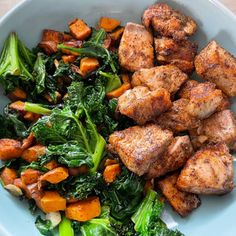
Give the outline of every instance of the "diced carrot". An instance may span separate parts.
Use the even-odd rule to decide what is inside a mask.
[[[24,115],[23,118],[26,120],[33,122],[37,121],[41,116],[41,115],[30,112],[27,111]]]
[[[26,92],[20,88],[15,88],[13,91],[8,94],[9,99],[11,99],[13,101],[21,100],[25,100],[27,96]]]
[[[128,83],[129,85],[130,83],[129,75],[127,74],[123,74],[122,73],[121,78],[124,84]]]
[[[110,92],[106,94],[109,99],[116,98],[117,98],[123,94],[123,93],[131,88],[131,84],[129,83],[125,83],[123,84],[118,88],[117,89]]]
[[[56,168],[51,170],[47,172],[40,177],[40,181],[46,181],[53,184],[56,184],[64,180],[69,176],[68,171],[68,169],[64,167],[58,167]]]
[[[62,58],[63,62],[66,63],[72,63],[76,60],[76,56],[72,55],[63,55]]]
[[[149,179],[151,180],[146,180],[144,187],[144,193],[148,193],[146,192],[150,189],[154,189],[153,179]]]
[[[15,170],[7,167],[5,167],[1,173],[1,175],[0,176],[2,181],[4,185],[13,184],[15,179],[17,178],[17,174]]]
[[[34,161],[37,161],[40,156],[45,154],[46,152],[46,147],[42,145],[38,144],[39,145],[35,145],[27,149],[23,152],[21,158],[30,163]]]
[[[80,174],[84,174],[88,173],[89,169],[86,165],[81,165],[83,166],[71,168],[67,169],[69,170],[69,174],[73,176],[76,176]]]
[[[54,101],[50,95],[51,94],[45,94],[44,96],[45,100],[46,98],[49,103],[54,103],[55,104],[59,101],[61,101],[59,100],[63,97],[62,96],[58,91],[55,91],[56,101]]]
[[[119,20],[112,18],[105,17],[101,17],[98,24],[99,27],[104,29],[107,32],[111,32],[119,26],[121,22]]]
[[[101,213],[101,207],[100,202],[98,197],[89,197],[89,198],[82,200],[80,200],[74,203],[69,204],[66,209],[65,212],[67,218],[78,221],[84,222],[96,217],[100,215]]]
[[[76,39],[83,40],[89,37],[91,33],[91,28],[87,26],[87,24],[81,19],[74,19],[73,21],[69,23],[69,26],[70,32]]]
[[[14,179],[14,180],[13,184],[21,189],[25,191],[26,189],[26,185],[24,184],[23,183],[21,179],[22,178],[18,178]]]
[[[106,159],[104,166],[108,166],[113,164],[117,164],[117,161],[114,159]]]
[[[43,196],[40,201],[40,205],[42,210],[46,213],[58,211],[65,210],[66,208],[66,199],[60,196],[58,192],[54,191],[45,191],[44,195]]]
[[[124,31],[124,27],[120,27],[122,28],[118,28],[118,29],[111,33],[110,34],[111,39],[115,41],[116,41],[120,40]]]
[[[53,160],[49,162],[44,165],[44,167],[48,169],[49,170],[50,170],[54,169],[58,167],[58,163],[54,160]]]
[[[80,64],[80,71],[84,74],[86,74],[95,70],[98,68],[99,68],[99,61],[95,58],[85,57],[81,59]]]
[[[28,185],[32,184],[37,182],[41,174],[41,172],[37,170],[31,169],[26,169],[26,170],[21,172],[21,179],[23,184]]]
[[[75,48],[80,48],[82,45],[82,41],[80,40],[71,40],[67,42],[62,43],[66,46],[67,46]],[[67,49],[62,49],[62,52],[65,54],[78,56],[79,54],[79,53],[71,51]]]
[[[115,181],[118,175],[120,175],[121,171],[121,168],[119,164],[114,164],[106,166],[104,171],[103,173],[103,177],[106,183],[111,183]]]
[[[22,148],[23,150],[27,149],[31,146],[32,146],[35,141],[35,138],[32,132],[31,132],[27,138],[23,139],[22,144]]]
[[[21,142],[13,139],[0,139],[0,160],[7,160],[16,158],[20,157],[23,151],[21,147]]]
[[[22,111],[20,112],[25,111],[25,103],[21,101],[17,101],[12,103],[9,105],[9,109],[10,108],[14,110],[20,111]]]

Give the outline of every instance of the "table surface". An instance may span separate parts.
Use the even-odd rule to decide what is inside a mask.
[[[21,1],[23,0],[0,0],[0,17],[6,13],[8,11],[14,6]],[[236,0],[218,0],[224,4],[232,11],[236,14]]]

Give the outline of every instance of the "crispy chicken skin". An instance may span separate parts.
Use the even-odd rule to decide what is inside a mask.
[[[182,167],[193,154],[193,148],[190,139],[188,135],[184,135],[186,136],[176,136],[168,147],[164,154],[159,157],[151,166],[146,176],[147,179],[152,178],[156,178],[164,175],[169,172],[173,171]]]
[[[180,40],[185,39],[189,36],[193,35],[196,31],[197,29],[197,25],[190,16],[186,16],[175,10],[166,4],[162,3],[156,3],[145,10],[142,18],[142,22],[145,27],[149,28],[153,28],[159,35],[163,36],[172,37],[175,39]]]
[[[117,131],[110,135],[109,139],[109,143],[108,149],[112,152],[118,154],[122,161],[129,170],[135,173],[140,176],[146,173],[150,167],[159,157],[166,149],[173,139],[173,135],[171,131],[161,129],[160,127],[154,124],[148,124],[144,126],[134,126],[121,131]]]
[[[141,86],[137,86],[132,89],[128,90],[122,95],[118,99],[118,109],[120,113],[129,117],[135,120],[139,124],[144,124],[148,121],[152,121],[153,120],[162,113],[168,110],[172,105],[169,92],[166,90],[161,88],[157,90],[151,91],[146,87]]]
[[[196,86],[200,84],[198,81],[194,80],[187,80],[181,88],[178,93],[178,97],[181,98],[190,99],[191,90],[196,87]],[[230,101],[227,95],[222,92],[222,98],[221,102],[217,108],[216,111],[221,111],[229,108],[230,106]]]
[[[230,149],[235,150],[236,150],[236,121],[235,116],[233,112],[229,110],[226,110],[215,113],[207,119],[203,120],[198,128],[194,130],[190,131],[191,138],[194,145],[197,148],[201,147],[204,144],[210,142],[215,143],[219,142],[223,142],[227,144]]]
[[[207,118],[215,112],[222,102],[223,98],[222,91],[216,88],[215,84],[214,84],[210,82],[206,82],[204,83],[200,83],[193,88],[191,89],[189,99],[190,100],[188,105],[187,108],[188,113],[193,116],[198,118],[199,119],[203,119]]]
[[[189,99],[179,99],[175,101],[174,100],[172,107],[166,112],[162,114],[156,119],[156,123],[162,127],[167,129],[171,129],[172,131],[176,133],[185,131],[196,128],[199,124],[199,120],[188,113],[186,109],[189,103]]]
[[[125,27],[124,32],[122,36],[118,51],[119,61],[120,65],[127,70],[133,72],[138,70],[142,68],[150,68],[154,66],[154,50],[152,44],[153,46],[153,38],[152,34],[141,25],[133,23],[128,23]]]
[[[176,41],[171,38],[163,37],[159,38],[155,38],[154,40],[155,46],[156,57],[158,64],[171,64],[176,66],[184,72],[187,73],[192,73],[194,69],[194,59],[197,53],[197,44],[192,42],[188,40]]]
[[[179,175],[179,173],[174,173],[170,175],[165,177],[157,182],[157,184],[161,191],[172,207],[177,213],[183,217],[187,216],[190,213],[195,209],[199,207],[201,203],[200,200],[196,194],[190,193],[185,192],[178,189],[176,185],[177,180]]]
[[[233,179],[234,175],[233,162],[233,158],[230,154],[227,146],[223,143],[218,143],[216,144],[207,146],[195,153],[195,155],[188,160],[185,166],[182,170],[177,181],[177,186],[180,190],[193,193],[200,194],[224,194],[229,192],[233,190],[234,184]]]
[[[178,67],[171,65],[166,65],[164,66],[160,66],[154,67],[150,69],[142,69],[138,71],[133,74],[131,83],[133,87],[141,85],[147,87],[151,90],[155,90],[161,88],[163,88],[167,90],[172,95],[176,93],[184,82],[187,81],[188,77],[186,74],[181,71]]]
[[[197,74],[202,78],[210,81],[216,84],[218,88],[219,88],[227,95],[231,97],[236,95],[236,58],[224,49],[215,41],[211,41],[195,58],[195,66]]]

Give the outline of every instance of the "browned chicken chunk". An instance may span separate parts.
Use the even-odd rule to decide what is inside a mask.
[[[155,38],[154,43],[155,41],[155,49],[157,62],[160,64],[171,64],[176,66],[184,72],[187,73],[192,73],[194,69],[194,59],[196,55],[197,51],[197,44],[192,42],[188,40],[176,41],[171,38],[163,37],[161,38]]]
[[[198,81],[194,80],[187,80],[178,93],[178,97],[181,98],[190,99],[191,90],[195,87],[200,84]],[[225,95],[222,91],[222,98],[221,102],[217,108],[216,111],[221,111],[229,108],[230,106],[230,101],[227,95]]]
[[[194,130],[190,131],[191,138],[196,148],[200,147],[204,144],[209,142],[213,143],[222,142],[226,143],[230,149],[235,150],[236,150],[236,121],[235,116],[232,111],[228,110],[224,110],[224,111],[217,112],[207,119],[203,120],[198,128]]]
[[[173,38],[178,40],[185,39],[189,36],[194,34],[195,33],[197,29],[197,25],[194,20],[190,17],[186,16],[175,10],[166,4],[162,3],[157,3],[145,9],[142,19],[142,21],[145,27],[150,28],[152,27],[158,34],[162,36],[173,37]]]
[[[222,91],[218,89],[215,88],[215,84],[208,82],[204,83],[200,83],[193,88],[191,90],[189,99],[189,103],[187,107],[187,110],[189,114],[200,119],[204,119],[208,117],[214,113],[220,105],[222,102],[223,98]]]
[[[128,90],[122,95],[118,99],[118,109],[120,113],[129,117],[135,120],[139,124],[144,124],[148,121],[154,120],[158,116],[162,113],[168,110],[172,105],[169,92],[166,90],[161,88],[157,90],[151,91],[146,87],[140,86],[135,87],[135,88]]]
[[[188,135],[184,135],[186,136],[178,136],[174,138],[172,142],[167,149],[165,153],[158,158],[151,166],[146,176],[146,178],[156,178],[160,176],[162,176],[169,172],[173,171],[182,167],[193,154],[193,148],[190,140]]]
[[[176,133],[184,131],[198,127],[199,123],[199,120],[195,117],[191,116],[187,111],[187,107],[189,103],[189,99],[179,99],[175,101],[174,100],[172,107],[166,112],[162,114],[156,119],[156,123],[162,127],[167,129],[171,129],[172,131]]]
[[[154,66],[154,50],[152,44],[153,46],[153,38],[152,34],[141,25],[133,23],[127,23],[123,34],[121,40],[119,47],[118,53],[119,57],[119,61],[121,66],[129,71],[133,72],[138,70],[142,68],[150,68]]]
[[[218,88],[220,88],[226,95],[231,96],[236,96],[236,58],[214,41],[212,41],[195,57],[195,65],[197,74],[202,78],[210,81],[216,84]]]
[[[162,192],[165,197],[176,212],[183,217],[187,216],[190,213],[195,209],[199,207],[201,203],[200,200],[196,194],[190,193],[185,192],[178,189],[176,185],[177,179],[178,179],[179,173],[172,173],[174,174],[168,176],[163,179],[158,181],[158,186]]]
[[[172,95],[176,93],[184,82],[188,80],[188,76],[175,66],[171,65],[165,65],[167,66],[162,66],[154,67],[150,69],[142,69],[134,73],[132,77],[132,81],[131,82],[133,86],[138,86],[140,85],[148,87],[151,90],[155,90],[161,88],[163,88],[167,90]]]
[[[149,124],[144,126],[136,126],[128,128],[122,131],[117,131],[110,135],[109,140],[110,145],[108,147],[109,150],[119,155],[119,156],[128,169],[133,172],[140,176],[146,173],[150,167],[159,157],[166,149],[173,139],[173,135],[171,131],[161,129],[160,127],[154,124]]]
[[[233,157],[231,156],[227,147],[224,143],[219,143],[215,145],[209,145],[195,153],[195,155],[188,160],[185,166],[181,172],[179,177],[177,183],[178,188],[183,191],[199,194],[224,194],[229,192],[233,190],[234,184],[233,179],[234,175],[233,162]]]

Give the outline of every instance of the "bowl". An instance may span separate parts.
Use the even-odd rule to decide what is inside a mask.
[[[0,49],[9,32],[14,31],[18,32],[21,39],[30,47],[35,46],[39,40],[43,28],[50,28],[63,31],[67,29],[67,23],[75,17],[83,18],[89,25],[94,25],[101,15],[114,17],[122,20],[123,25],[129,21],[136,22],[140,22],[141,16],[144,9],[155,2],[155,0],[121,0],[117,1],[101,0],[42,0],[38,1],[34,0],[25,0],[14,8],[0,20]],[[217,1],[211,0],[199,0],[195,1],[183,0],[166,0],[165,2],[188,15],[192,16],[198,23],[199,29],[193,40],[199,43],[199,50],[212,39],[216,40],[225,48],[236,56],[236,16]],[[186,218],[181,218],[168,207],[167,209],[178,224],[178,228],[186,235],[194,236],[217,235],[232,236],[236,234],[235,211],[236,213],[236,191],[223,196],[217,196],[201,197],[202,201],[202,205],[195,211]],[[17,200],[1,187],[0,190],[0,202],[1,206],[0,215],[0,236],[29,236],[40,235],[34,225],[35,216],[33,216],[29,213],[27,204]],[[0,90],[0,110],[6,105],[7,99]],[[233,110],[236,111],[236,102],[233,101]]]

